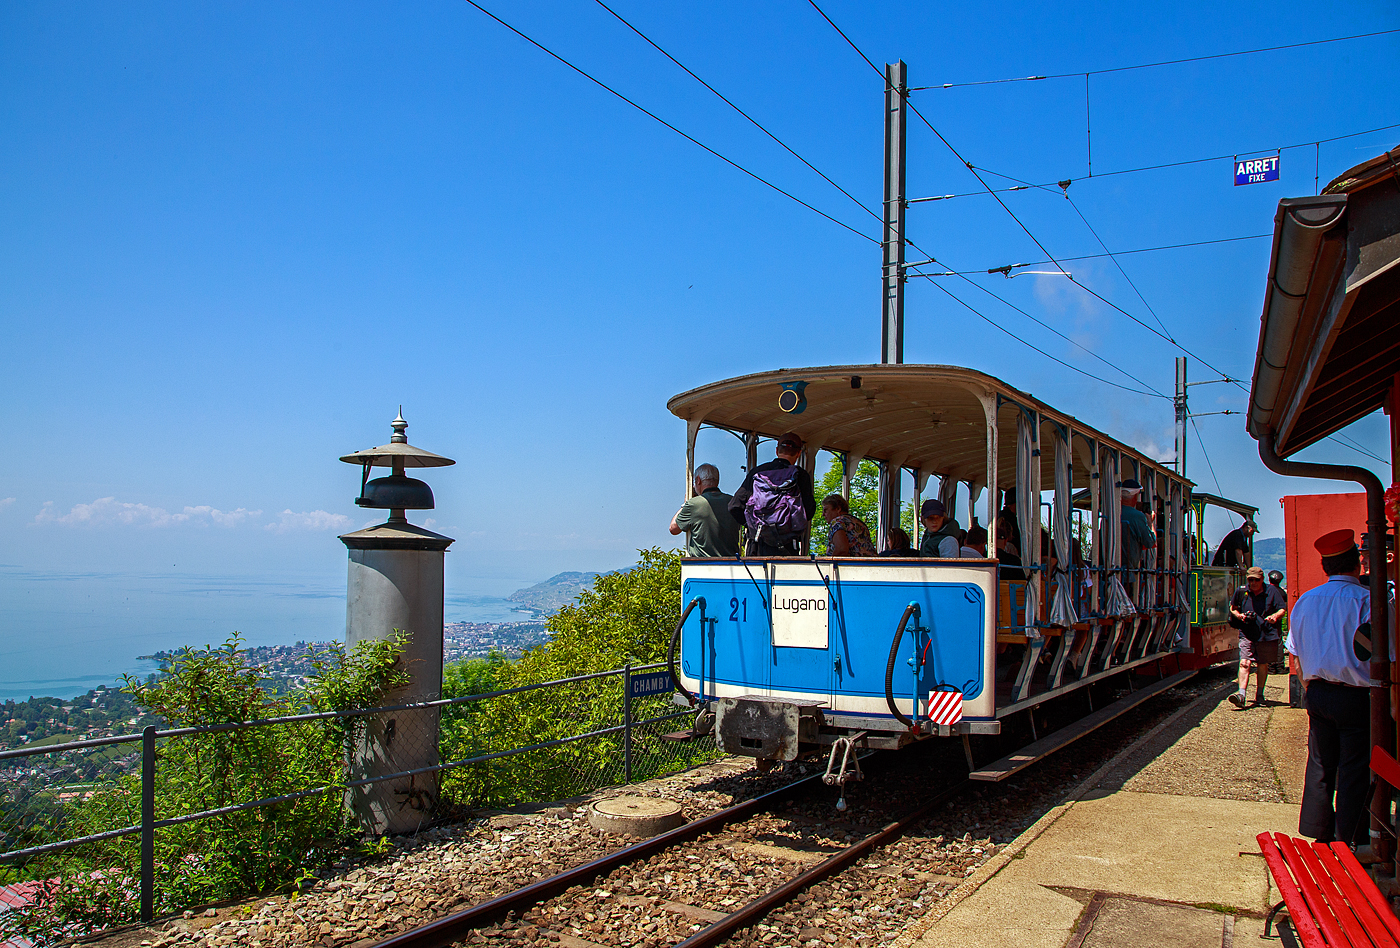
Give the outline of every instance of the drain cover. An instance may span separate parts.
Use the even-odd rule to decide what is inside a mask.
[[[594,828],[611,833],[641,837],[650,837],[682,825],[685,821],[680,805],[671,801],[649,797],[633,796],[619,796],[596,802],[588,809],[588,821]]]

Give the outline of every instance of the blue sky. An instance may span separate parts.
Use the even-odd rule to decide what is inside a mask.
[[[639,546],[673,543],[664,529],[681,498],[684,427],[664,410],[668,396],[712,380],[775,367],[878,361],[879,248],[762,186],[552,60],[466,4],[63,4],[10,2],[0,14],[0,310],[9,355],[0,400],[11,457],[0,478],[0,574],[13,594],[45,571],[246,578],[252,590],[277,575],[327,589],[343,582],[345,551],[334,535],[369,519],[352,504],[358,472],[335,458],[384,441],[401,403],[413,442],[459,461],[428,476],[437,494],[436,528],[455,537],[448,582],[455,591],[502,593],[562,570],[621,567]],[[883,7],[830,0],[823,8],[877,64],[904,57],[912,86],[1099,69],[1400,28],[1393,4],[1358,1],[1346,10],[1296,3],[1181,4],[1155,9],[1112,3]],[[1095,173],[1292,145],[1400,123],[1400,107],[1373,82],[1400,62],[1400,33],[1343,43],[1092,77],[1091,106]],[[1229,160],[1086,180],[1084,81],[1080,78],[920,91],[914,103],[973,164],[1037,183],[1074,178],[1069,195],[1112,250],[1269,233],[1279,198],[1314,193],[1314,148],[1284,150],[1280,183],[1232,188]],[[882,83],[806,2],[658,5],[620,0],[614,8],[872,209],[881,201]],[[876,222],[591,2],[490,2],[488,9],[733,160],[872,237]],[[1156,318],[1109,259],[1070,264],[1077,279],[1237,377],[1251,372],[1270,242],[1251,240],[1120,258]],[[1070,372],[991,328],[922,280],[909,285],[906,361],[959,363],[988,371],[1133,443],[1171,453],[1171,406]],[[1057,277],[975,278],[1162,393],[1172,389],[1174,351],[1159,338]],[[911,207],[909,236],[952,268],[969,270],[1043,259],[1026,234],[989,196],[973,196]],[[1278,496],[1321,489],[1267,473],[1237,416],[1198,419],[1223,490],[1263,507],[1264,536],[1279,534]],[[1024,190],[1003,198],[1057,258],[1101,252],[1074,208],[1059,194]],[[908,179],[910,196],[975,192],[978,182],[912,115]],[[1011,331],[1093,374],[1127,380],[963,282],[944,284]],[[1400,141],[1395,129],[1322,145],[1318,158],[1322,182]],[[1219,384],[1193,390],[1195,411],[1240,409],[1244,392]],[[1385,420],[1373,416],[1348,434],[1383,455]],[[1193,439],[1190,473],[1209,490],[1215,484]],[[1307,456],[1354,463],[1358,454],[1324,444]],[[715,447],[729,487],[734,484],[733,452]]]

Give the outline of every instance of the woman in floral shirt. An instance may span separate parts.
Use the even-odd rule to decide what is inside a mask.
[[[830,525],[827,547],[828,555],[839,556],[873,557],[877,555],[867,525],[858,518],[850,514],[847,500],[840,494],[831,494],[822,501],[823,517]]]

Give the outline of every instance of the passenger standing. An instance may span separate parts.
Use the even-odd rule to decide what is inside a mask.
[[[873,557],[877,554],[870,537],[868,526],[860,519],[850,514],[847,499],[842,494],[831,494],[822,501],[823,516],[830,526],[827,542],[827,553],[833,556]]]
[[[1212,566],[1227,566],[1247,568],[1253,565],[1250,538],[1257,532],[1257,527],[1251,520],[1245,520],[1240,527],[1227,534],[1219,545],[1212,561]]]
[[[739,525],[729,513],[729,503],[733,498],[719,490],[720,475],[716,466],[706,463],[695,468],[694,485],[695,495],[683,504],[671,522],[669,530],[672,535],[687,534],[686,555],[693,557],[736,557],[739,549]]]
[[[1232,624],[1240,630],[1238,643],[1239,653],[1238,692],[1229,696],[1231,703],[1242,710],[1246,705],[1246,691],[1252,666],[1256,669],[1257,681],[1254,705],[1264,705],[1264,692],[1269,666],[1278,661],[1280,638],[1280,622],[1287,613],[1286,600],[1275,586],[1266,585],[1263,569],[1259,567],[1249,567],[1246,584],[1235,591],[1230,606]]]
[[[1142,490],[1141,486],[1135,479],[1126,479],[1120,486],[1124,581],[1130,593],[1136,588],[1139,572],[1143,565],[1144,551],[1156,548],[1156,534],[1148,517],[1137,506]]]
[[[816,510],[813,483],[810,473],[795,464],[804,446],[803,438],[789,431],[777,443],[774,460],[758,466],[750,472],[729,503],[729,511],[734,520],[746,526],[745,553],[750,556],[795,556],[801,554],[801,541]]]
[[[1358,659],[1353,646],[1356,631],[1370,622],[1370,592],[1360,581],[1360,557],[1353,530],[1338,530],[1320,537],[1314,544],[1328,580],[1300,596],[1292,609],[1286,649],[1292,673],[1302,681],[1309,721],[1308,755],[1299,824],[1300,833],[1323,842],[1339,841],[1356,846],[1368,840],[1370,824],[1365,815],[1369,781],[1369,689],[1374,686],[1368,664]]]
[[[925,530],[919,549],[920,556],[931,557],[958,558],[960,554],[960,544],[957,537],[960,528],[956,520],[948,517],[943,503],[936,499],[930,499],[923,502],[921,510],[921,520]]]

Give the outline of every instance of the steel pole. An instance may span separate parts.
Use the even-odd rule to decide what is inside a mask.
[[[157,728],[153,725],[143,728],[142,740],[140,864],[141,868],[140,889],[140,918],[143,923],[150,923],[154,917],[154,860],[155,806],[155,744]]]
[[[882,343],[881,362],[885,364],[903,364],[904,308],[906,121],[907,111],[907,65],[902,61],[886,65],[885,130],[884,143],[885,165],[884,222],[882,284]]]
[[[1185,356],[1176,358],[1176,392],[1174,401],[1175,413],[1176,472],[1185,479],[1186,473],[1187,445],[1187,423],[1188,419],[1187,396],[1188,391],[1187,378],[1187,360]]]
[[[632,713],[631,709],[632,693],[632,666],[629,662],[624,669],[624,700],[623,704],[624,722],[623,738],[624,742],[624,760],[625,782],[630,785],[632,781]],[[703,676],[701,682],[703,692]]]

